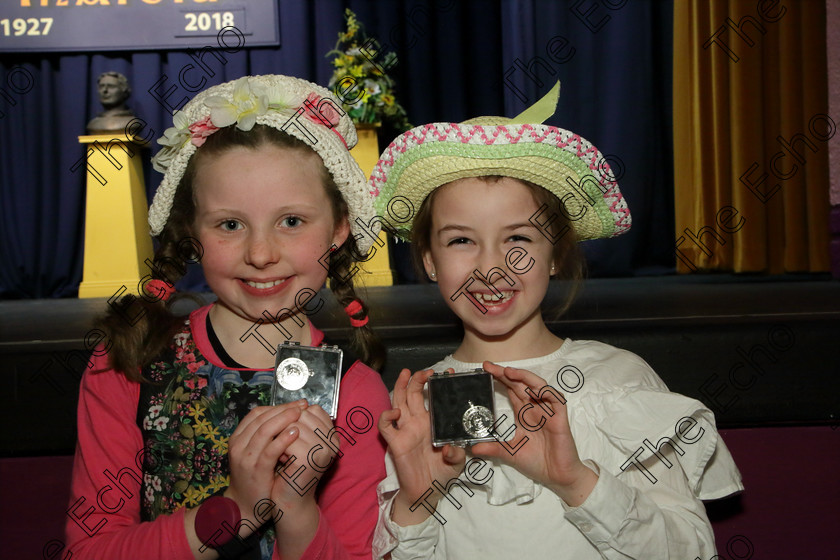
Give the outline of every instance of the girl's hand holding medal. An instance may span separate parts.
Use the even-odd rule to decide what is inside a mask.
[[[423,389],[433,370],[422,370],[412,375],[409,369],[403,369],[394,387],[392,400],[394,408],[382,414],[379,421],[379,430],[387,442],[396,467],[400,484],[400,490],[395,500],[391,518],[402,527],[423,522],[430,514],[424,507],[418,507],[412,512],[409,508],[433,487],[432,482],[437,481],[443,484],[463,472],[466,454],[464,449],[449,445],[437,449],[432,445],[430,416],[424,402]],[[428,498],[427,503],[435,503],[441,496],[437,492]]]
[[[568,506],[575,507],[583,503],[594,487],[599,476],[580,460],[570,428],[564,398],[556,389],[544,390],[546,383],[542,378],[527,370],[499,366],[491,362],[484,362],[483,367],[506,387],[516,418],[516,441],[527,436],[528,440],[513,454],[497,442],[477,443],[470,448],[474,455],[497,459],[512,466],[529,478],[553,490]],[[526,429],[520,424],[520,416],[526,419],[530,427]],[[530,409],[520,415],[520,410],[524,407]]]
[[[322,472],[327,471],[335,459],[336,452],[332,445],[326,445],[315,433],[316,428],[329,435],[334,426],[326,412],[319,406],[309,406],[305,399],[290,403],[253,409],[240,423],[229,442],[229,457],[231,469],[231,484],[225,494],[240,506],[242,518],[258,527],[271,518],[277,521],[282,517],[283,523],[275,523],[278,538],[298,536],[308,528],[317,528],[319,515],[315,494]],[[338,438],[332,438],[331,443],[339,448]],[[241,538],[247,536],[240,531]]]
[[[301,555],[317,530],[320,514],[316,498],[316,490],[323,474],[329,470],[336,459],[336,450],[339,446],[339,436],[330,438],[331,444],[327,445],[315,432],[316,428],[327,437],[333,434],[334,425],[328,414],[317,404],[302,409],[298,420],[291,424],[289,428],[282,433],[283,438],[288,433],[292,438],[280,460],[283,464],[275,467],[275,476],[270,490],[271,498],[283,512],[283,522],[275,524],[278,542],[297,543],[303,546],[299,551]],[[288,554],[292,552],[288,548],[284,551]]]
[[[242,519],[247,520],[259,527],[269,515],[261,515],[262,519],[257,519],[256,509],[268,499],[272,499],[277,506],[282,507],[273,497],[273,486],[275,482],[275,470],[278,462],[293,442],[298,439],[300,429],[292,425],[299,420],[308,406],[306,401],[301,400],[283,405],[257,407],[250,411],[239,424],[229,440],[230,486],[225,492],[225,496],[236,501],[240,508]],[[278,512],[274,511],[270,517],[276,517]]]

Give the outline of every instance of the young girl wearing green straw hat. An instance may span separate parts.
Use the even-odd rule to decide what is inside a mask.
[[[715,554],[714,536],[701,500],[721,498],[743,489],[737,468],[716,429],[713,413],[698,401],[671,392],[651,368],[637,355],[600,342],[559,338],[545,325],[540,307],[553,278],[576,281],[583,275],[578,241],[620,235],[630,227],[630,213],[603,155],[589,142],[570,131],[540,124],[554,112],[560,84],[548,96],[516,118],[486,117],[462,123],[433,123],[406,131],[384,151],[369,181],[380,216],[395,234],[410,240],[416,263],[439,288],[447,304],[463,322],[464,337],[455,352],[420,373],[403,369],[393,390],[392,408],[380,417],[379,428],[389,447],[386,462],[388,476],[379,486],[380,515],[374,538],[374,557],[510,559],[525,554],[534,558],[707,559]],[[496,441],[476,443],[466,450],[452,445],[433,447],[424,388],[433,372],[461,372],[483,367],[495,378]],[[412,212],[387,212],[394,200]]]

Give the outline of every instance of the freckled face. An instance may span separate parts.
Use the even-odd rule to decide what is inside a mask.
[[[349,225],[345,218],[336,226],[331,204],[321,178],[321,161],[316,154],[264,145],[256,149],[236,147],[200,162],[194,181],[196,205],[195,232],[204,249],[202,264],[206,280],[220,301],[219,314],[229,313],[252,323],[261,318],[265,309],[274,317],[284,308],[294,309],[296,294],[305,287],[317,292],[325,282],[327,270],[318,262],[332,244],[341,246],[349,234]]]
[[[484,338],[505,337],[525,327],[536,327],[542,324],[540,305],[547,291],[552,255],[552,244],[528,220],[539,208],[528,187],[509,177],[493,183],[469,177],[438,188],[433,201],[430,246],[423,259],[427,273],[435,272],[441,292],[447,304],[463,320],[466,331]],[[526,270],[526,264],[533,257],[533,266],[524,274],[516,274],[506,264],[506,256],[512,249],[521,260],[516,263],[517,269]],[[501,299],[474,274],[476,269],[502,293]],[[495,267],[506,273],[509,283],[501,273],[489,274]],[[521,257],[522,249],[528,253]]]

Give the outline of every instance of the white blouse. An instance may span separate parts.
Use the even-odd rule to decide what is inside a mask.
[[[390,552],[393,559],[462,559],[560,558],[578,560],[608,558],[708,560],[716,554],[713,533],[701,500],[717,499],[743,490],[740,473],[717,431],[713,413],[699,401],[671,392],[646,362],[633,353],[596,341],[574,341],[567,338],[557,351],[543,357],[500,363],[534,372],[566,397],[569,422],[580,458],[600,476],[595,487],[584,503],[571,509],[557,495],[497,460],[474,461],[469,473],[460,473],[462,485],[454,484],[437,505],[435,514],[419,525],[400,527],[390,519],[390,511],[399,486],[390,454],[386,455],[387,478],[378,485],[380,512],[373,542],[373,558],[380,558]],[[504,386],[496,382],[496,418],[507,417],[496,432],[512,431],[514,414]],[[482,364],[461,362],[449,356],[431,367],[438,372],[454,367],[455,372],[473,370]],[[527,432],[518,429],[507,442],[515,446]]]

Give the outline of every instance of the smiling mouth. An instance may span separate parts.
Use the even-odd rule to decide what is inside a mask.
[[[504,303],[508,301],[513,297],[514,293],[513,291],[500,291],[500,295],[491,293],[471,292],[470,293],[478,302],[487,305],[496,305]]]
[[[250,286],[254,288],[261,289],[266,289],[271,288],[280,284],[284,282],[285,278],[280,280],[277,280],[269,282],[257,282],[253,281],[243,280],[243,282]]]

